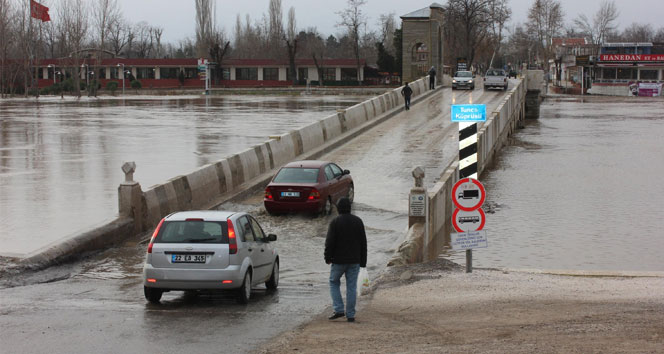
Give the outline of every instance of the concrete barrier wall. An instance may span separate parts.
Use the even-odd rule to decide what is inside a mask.
[[[458,180],[458,159],[455,159],[446,169],[438,182],[427,191],[428,205],[427,225],[414,224],[409,231],[408,236],[395,255],[390,264],[416,263],[433,259],[438,256],[443,246],[450,243],[450,235],[452,231],[451,218],[454,208],[451,196],[452,187]],[[526,92],[526,80],[522,80],[504,98],[494,111],[487,112],[488,120],[479,126],[478,137],[478,175],[482,174],[491,163],[495,155],[502,147],[514,130],[525,117],[524,109]]]
[[[156,225],[161,218],[175,211],[208,208],[221,197],[242,189],[244,184],[304,154],[320,147],[327,142],[355,129],[376,118],[396,108],[401,108],[404,102],[400,93],[401,87],[360,103],[298,129],[209,165],[204,166],[189,174],[172,179],[163,184],[153,186],[142,193],[146,212],[144,229],[146,230]],[[418,96],[428,91],[428,77],[412,82],[413,96]]]

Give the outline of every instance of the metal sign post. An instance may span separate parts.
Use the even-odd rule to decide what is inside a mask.
[[[477,122],[486,122],[486,105],[452,105],[451,112],[452,121],[459,124],[459,180],[453,189],[452,198],[459,208],[458,199],[463,197],[459,197],[457,190],[461,183],[470,183],[471,185],[476,181],[481,186],[477,178],[478,164],[477,153],[478,149],[477,145],[477,132],[478,134]],[[456,211],[452,219],[455,224],[467,221],[471,222],[475,220],[475,216],[458,216]],[[472,249],[466,249],[466,273],[472,272]],[[477,206],[470,206],[466,209],[459,207],[464,211],[473,211],[480,208],[484,200],[484,196],[478,200]],[[456,220],[460,217],[467,217],[471,219]],[[484,221],[482,220],[480,228],[484,226]],[[464,231],[457,228],[458,233]]]

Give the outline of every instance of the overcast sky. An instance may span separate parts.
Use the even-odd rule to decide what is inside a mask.
[[[176,42],[183,38],[194,35],[195,15],[194,0],[118,0],[124,14],[133,23],[144,21],[164,28],[163,41],[168,42]],[[346,7],[346,0],[282,0],[282,5],[285,23],[288,10],[291,6],[295,8],[298,29],[315,27],[324,35],[336,34],[340,30],[335,26],[340,17],[335,13]],[[656,29],[664,26],[664,0],[616,0],[615,2],[620,12],[619,25],[621,29],[634,22],[649,23]],[[246,14],[250,14],[252,21],[260,19],[267,12],[269,0],[217,0],[217,14],[219,23],[223,26],[228,34],[232,35],[237,13],[244,19]],[[413,0],[369,0],[363,8],[369,19],[370,28],[375,29],[379,15],[393,12],[398,16],[429,6],[433,1]],[[568,23],[579,14],[586,14],[591,18],[599,7],[601,0],[560,0]],[[526,21],[527,11],[534,0],[508,0],[512,10],[512,23],[522,23]],[[435,2],[445,5],[448,0],[439,0]]]

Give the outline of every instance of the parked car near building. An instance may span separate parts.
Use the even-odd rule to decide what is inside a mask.
[[[245,303],[249,301],[252,287],[264,283],[268,289],[277,289],[279,280],[279,257],[273,243],[278,238],[273,234],[266,234],[256,220],[248,213],[225,211],[208,211],[178,211],[163,218],[155,230],[148,246],[143,272],[144,278],[144,294],[147,300],[153,303],[159,303],[163,293],[170,291],[232,290],[236,292],[238,302]]]
[[[501,88],[506,91],[508,87],[508,78],[505,71],[501,69],[489,69],[486,73],[484,80],[484,89],[495,88]]]
[[[471,71],[457,71],[454,75],[452,82],[452,89],[454,90],[458,88],[468,88],[474,91],[475,87],[475,77]]]
[[[281,168],[276,174],[265,190],[264,205],[268,213],[275,214],[294,212],[303,212],[326,215],[330,213],[333,205],[342,197],[348,197],[352,203],[354,196],[354,184],[349,170],[343,170],[334,163],[326,161],[319,161],[308,160],[291,162]]]

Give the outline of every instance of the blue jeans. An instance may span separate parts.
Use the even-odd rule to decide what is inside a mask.
[[[340,289],[341,278],[345,273],[346,283],[346,307],[345,314],[347,318],[354,318],[355,314],[357,283],[360,268],[360,264],[336,264],[332,263],[331,268],[329,281],[330,287],[330,291],[333,302],[333,310],[337,313],[344,313],[344,305]]]

